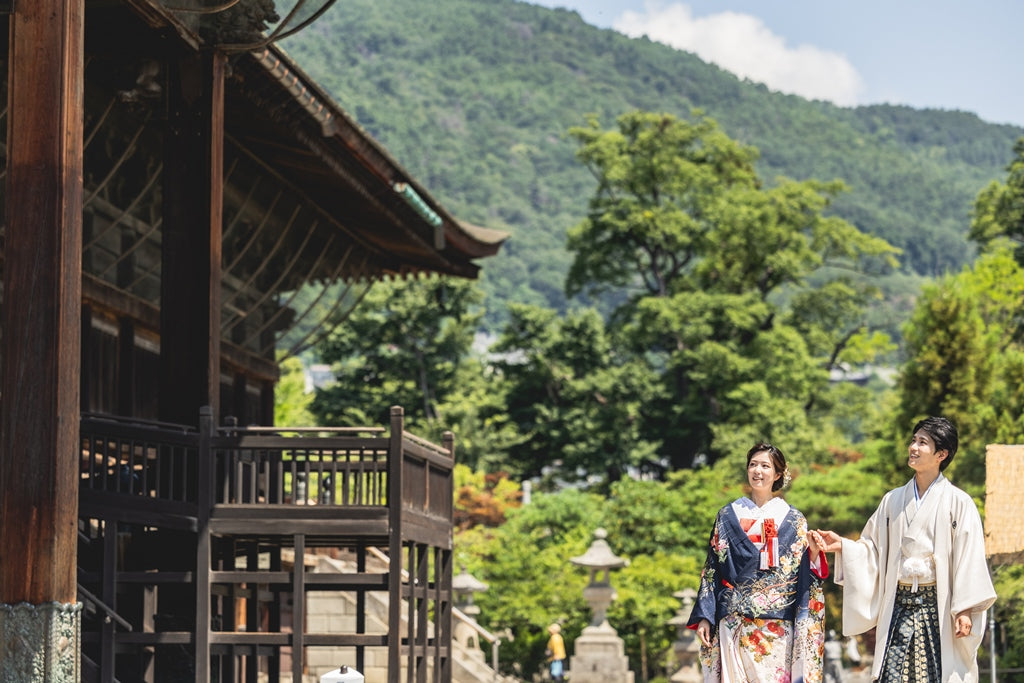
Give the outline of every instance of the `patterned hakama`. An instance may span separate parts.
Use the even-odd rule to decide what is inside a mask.
[[[941,681],[941,667],[939,621],[936,585],[918,586],[915,593],[911,586],[900,584],[897,589],[895,605],[888,635],[886,652],[879,683],[925,683]]]

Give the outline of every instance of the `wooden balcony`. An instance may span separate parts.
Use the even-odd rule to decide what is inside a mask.
[[[94,600],[95,630],[83,624],[83,650],[96,657],[96,680],[111,681],[118,677],[162,680],[160,647],[185,645],[194,655],[194,680],[254,680],[258,672],[276,682],[283,666],[294,681],[302,680],[304,647],[355,647],[358,670],[366,647],[388,648],[388,681],[398,681],[400,669],[416,672],[415,680],[450,681],[453,469],[454,451],[450,435],[440,447],[404,432],[401,408],[393,408],[390,428],[316,429],[214,426],[208,416],[201,417],[199,429],[86,415],[81,421],[80,578],[84,593]],[[370,634],[358,622],[353,633],[314,633],[282,623],[281,603],[291,601],[290,623],[303,624],[307,596],[323,590],[388,593],[390,630],[386,636]],[[392,560],[389,572],[325,575],[306,572],[301,558],[316,548],[350,551],[363,568],[369,549],[384,549]],[[295,558],[289,569],[283,559],[285,549]]]

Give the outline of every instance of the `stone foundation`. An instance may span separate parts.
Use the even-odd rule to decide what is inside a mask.
[[[569,678],[573,683],[634,683],[634,674],[629,669],[628,659],[625,655],[623,643],[616,631],[608,625],[598,627],[591,626],[584,629],[582,634],[573,642],[574,654],[570,659]]]
[[[53,602],[40,605],[21,603],[14,605],[0,604],[0,660],[3,664],[0,674],[0,683],[78,683],[80,679],[81,631],[82,603],[66,604]]]

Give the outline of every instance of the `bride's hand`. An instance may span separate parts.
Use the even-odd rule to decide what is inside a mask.
[[[702,619],[695,630],[702,643],[706,647],[711,647],[711,623],[706,619]]]
[[[816,562],[824,544],[823,540],[819,533],[813,529],[807,532],[808,549],[812,563]]]

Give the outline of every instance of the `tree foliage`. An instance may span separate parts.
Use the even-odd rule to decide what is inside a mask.
[[[316,426],[315,418],[310,409],[314,396],[312,392],[306,392],[305,376],[302,361],[296,357],[291,357],[280,363],[280,377],[275,385],[274,418],[275,424],[295,427]]]
[[[456,529],[471,529],[475,527],[497,527],[505,522],[508,511],[519,506],[522,501],[522,491],[519,485],[509,479],[506,473],[487,473],[482,470],[474,471],[465,464],[456,464],[454,473],[455,483],[454,522]]]
[[[1018,564],[996,567],[993,572],[993,580],[999,597],[994,607],[996,623],[998,627],[997,652],[1000,656],[998,666],[1003,670],[1024,668],[1024,566]]]
[[[564,480],[573,481],[593,475],[612,482],[628,469],[637,467],[652,457],[655,447],[652,436],[643,433],[641,411],[659,398],[652,390],[655,381],[645,361],[620,349],[606,329],[600,314],[591,309],[571,312],[563,317],[549,309],[511,304],[508,323],[493,350],[499,355],[495,363],[505,387],[506,408],[511,422],[516,425],[520,437],[507,465],[523,476],[534,477],[550,472]]]
[[[459,460],[471,465],[490,465],[505,461],[504,452],[515,444],[515,434],[506,419],[503,396],[495,387],[480,358],[471,352],[483,312],[480,291],[475,282],[438,277],[377,284],[347,319],[316,349],[322,360],[332,365],[337,383],[318,392],[310,408],[321,424],[347,426],[387,424],[389,406],[403,406],[409,428],[438,443],[446,430],[454,433]]]
[[[321,359],[334,365],[337,384],[319,393],[313,407],[328,425],[366,419],[362,412],[369,406],[402,405],[411,418],[426,421],[437,419],[440,400],[454,389],[458,366],[467,355],[480,318],[478,294],[468,282],[442,278],[377,284],[360,305],[318,348]],[[384,421],[384,412],[375,422]]]
[[[1005,182],[992,181],[978,196],[972,217],[970,237],[985,249],[999,243],[999,238],[1008,239],[1016,246],[1016,257],[1024,264],[1024,136],[1015,143],[1013,148],[1014,158],[1007,168],[1007,178]]]

